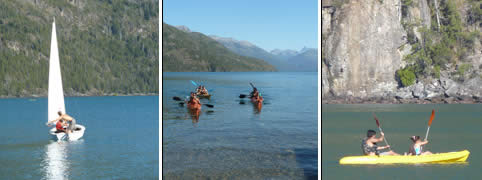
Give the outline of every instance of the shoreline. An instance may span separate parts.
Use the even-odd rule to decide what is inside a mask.
[[[420,98],[408,98],[402,99],[404,98],[390,97],[373,97],[369,98],[351,97],[322,97],[322,104],[482,104],[482,99],[475,97],[463,96],[465,97],[437,97],[418,99]]]
[[[68,95],[64,95],[64,97],[95,97],[119,96],[159,96],[159,93],[138,93],[124,94],[110,93],[108,94],[97,95],[89,94],[80,94]],[[33,94],[34,95],[15,96],[8,96],[0,95],[0,99],[7,99],[26,98],[46,98],[49,96],[45,95],[41,95]]]

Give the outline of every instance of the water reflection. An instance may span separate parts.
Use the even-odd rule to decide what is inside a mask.
[[[58,141],[60,142],[50,142],[50,143],[46,145],[46,149],[42,164],[45,171],[45,176],[43,179],[57,179],[61,180],[64,179],[68,179],[69,175],[67,169],[68,169],[70,164],[69,163],[66,159],[67,159],[67,148],[68,142]]]
[[[190,115],[191,116],[193,125],[199,122],[199,118],[201,113],[201,110],[199,109],[190,109],[188,110]]]
[[[69,179],[69,172],[71,164],[69,158],[70,151],[69,153],[69,147],[74,145],[83,143],[83,139],[71,142],[61,141],[50,141],[50,143],[46,145],[45,149],[45,154],[42,161],[42,169],[45,171],[43,179],[53,179],[58,180]]]
[[[256,114],[260,114],[261,112],[261,111],[263,104],[262,102],[252,102],[255,115]]]

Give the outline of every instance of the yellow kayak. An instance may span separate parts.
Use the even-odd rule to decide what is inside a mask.
[[[431,163],[445,163],[464,162],[466,161],[470,153],[467,149],[462,151],[443,153],[439,153],[428,155],[419,155],[417,156],[405,155],[389,156],[391,155],[381,156],[350,156],[344,157],[338,162],[341,164],[408,164]]]

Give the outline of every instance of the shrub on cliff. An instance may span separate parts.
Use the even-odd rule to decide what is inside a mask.
[[[410,67],[405,67],[405,68],[398,70],[396,74],[397,74],[397,79],[402,86],[405,87],[409,86],[414,84],[415,82],[416,77],[414,72],[412,68]]]

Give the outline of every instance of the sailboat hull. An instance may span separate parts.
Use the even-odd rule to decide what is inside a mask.
[[[85,127],[81,125],[77,124],[76,124],[74,132],[68,135],[65,133],[54,133],[57,131],[56,128],[52,128],[49,132],[54,140],[59,141],[75,141],[83,137],[85,129]]]

